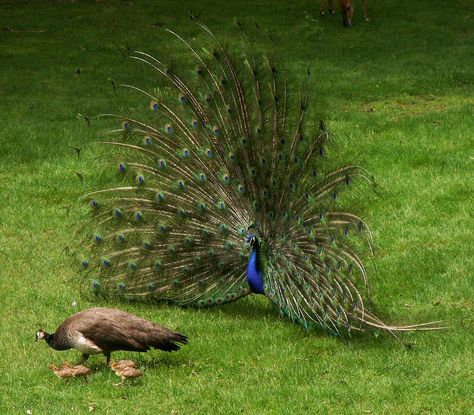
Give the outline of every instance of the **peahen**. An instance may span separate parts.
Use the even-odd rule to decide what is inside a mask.
[[[136,116],[129,112],[101,115],[115,118],[120,126],[102,144],[115,149],[110,169],[114,169],[116,185],[89,193],[85,197],[92,212],[81,228],[79,261],[89,287],[96,295],[169,301],[184,306],[206,307],[235,301],[252,293],[265,295],[288,318],[307,327],[321,326],[334,334],[372,329],[393,331],[429,329],[430,325],[388,326],[366,309],[364,301],[368,296],[367,273],[358,254],[362,246],[370,245],[370,232],[360,217],[341,208],[338,194],[352,187],[354,179],[372,180],[365,170],[353,164],[334,165],[334,160],[326,154],[331,138],[323,124],[308,117],[308,97],[305,92],[291,93],[284,73],[267,57],[257,58],[232,56],[207,27],[199,23],[213,47],[197,48],[172,30],[164,29],[179,39],[189,54],[190,68],[181,72],[146,53],[134,51],[133,58],[151,67],[167,86],[150,91],[124,84],[146,98],[147,113]]]
[[[60,351],[74,348],[82,352],[82,357],[78,364],[84,363],[90,355],[103,353],[106,357],[108,365],[112,352],[120,350],[139,352],[146,352],[153,348],[169,352],[180,350],[179,343],[186,345],[188,341],[186,336],[168,329],[155,323],[121,310],[101,307],[97,307],[81,311],[70,316],[56,329],[55,333],[49,333],[42,330],[36,331],[36,340],[44,340],[53,349]]]

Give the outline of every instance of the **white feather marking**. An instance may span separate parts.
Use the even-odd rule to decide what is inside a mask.
[[[75,348],[83,353],[88,355],[102,353],[102,349],[95,344],[90,340],[83,336],[79,331],[77,336],[74,340]]]

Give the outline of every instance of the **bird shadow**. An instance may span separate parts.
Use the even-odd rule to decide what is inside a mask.
[[[170,368],[174,368],[186,366],[191,366],[190,361],[185,357],[179,355],[173,354],[173,356],[163,355],[159,356],[149,352],[148,353],[126,354],[122,354],[112,358],[112,360],[118,361],[124,359],[133,360],[138,368],[162,368],[166,367]],[[87,367],[94,373],[105,373],[109,371],[113,374],[114,373],[110,366],[107,366],[105,362],[101,361],[95,361],[87,364]]]
[[[399,333],[395,335],[389,332],[382,330],[378,330],[371,332],[354,332],[348,335],[343,329],[340,334],[329,333],[326,329],[315,327],[306,330],[303,326],[293,323],[279,312],[278,308],[263,298],[254,296],[244,298],[236,302],[220,306],[219,310],[222,315],[226,315],[232,317],[242,318],[249,321],[256,321],[264,319],[273,320],[295,331],[295,336],[317,339],[325,339],[329,337],[335,338],[343,343],[357,349],[372,350],[385,350],[392,347],[405,349],[409,352],[415,350],[417,346],[416,341],[411,335]],[[202,309],[202,312],[210,314],[216,312],[212,308]],[[384,317],[383,313],[377,313]]]
[[[223,315],[231,317],[236,317],[251,321],[257,321],[263,318],[273,318],[278,319],[279,314],[278,309],[265,299],[254,296],[252,297],[246,297],[231,303],[220,305],[218,308],[214,307],[204,308],[199,311],[205,314],[215,314],[216,310]]]
[[[343,329],[340,334],[331,333],[323,328],[315,327],[306,330],[302,325],[295,324],[281,314],[276,306],[262,296],[253,295],[242,298],[237,301],[217,306],[196,309],[188,306],[188,311],[196,311],[207,316],[211,319],[215,319],[216,313],[232,320],[239,319],[250,322],[273,321],[295,331],[293,336],[302,338],[325,339],[329,337],[335,338],[345,344],[358,349],[371,350],[386,349],[392,347],[405,348],[408,352],[416,349],[416,340],[411,335],[397,333],[397,336],[382,330],[371,332],[353,332],[349,335]],[[160,356],[151,358],[152,360],[141,358],[144,365],[154,367],[176,367],[186,365],[186,359],[180,359]],[[176,304],[150,301],[158,307],[178,307]],[[386,316],[380,312],[376,312],[383,320]]]

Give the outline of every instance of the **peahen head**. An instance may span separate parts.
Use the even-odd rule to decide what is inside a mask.
[[[44,340],[49,344],[53,337],[53,335],[44,331],[41,329],[36,332],[35,339],[36,341],[40,340]]]

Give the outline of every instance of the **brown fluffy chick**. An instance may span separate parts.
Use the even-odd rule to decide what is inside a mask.
[[[127,368],[127,367],[136,368],[137,368],[136,364],[134,361],[130,360],[120,360],[118,361],[112,361],[110,362],[110,366],[113,371],[115,371]]]
[[[74,377],[78,377],[87,376],[91,374],[92,374],[91,370],[88,368],[82,365],[77,365],[71,366],[68,362],[64,362],[61,367],[61,369],[63,369],[68,368],[72,370],[73,376]]]
[[[71,378],[81,377],[90,375],[92,373],[91,370],[86,367],[81,365],[71,366],[69,363],[65,362],[59,368],[53,364],[49,365],[49,369],[53,371],[59,378],[63,378],[66,381]]]
[[[115,370],[116,375],[121,377],[122,381],[120,383],[116,384],[115,385],[115,386],[122,385],[128,377],[129,378],[137,378],[142,376],[144,374],[138,368],[134,367],[126,367],[124,368]]]
[[[66,380],[67,380],[72,377],[74,377],[74,374],[72,368],[64,365],[59,368],[53,364],[52,364],[47,367],[55,373],[55,375]]]

